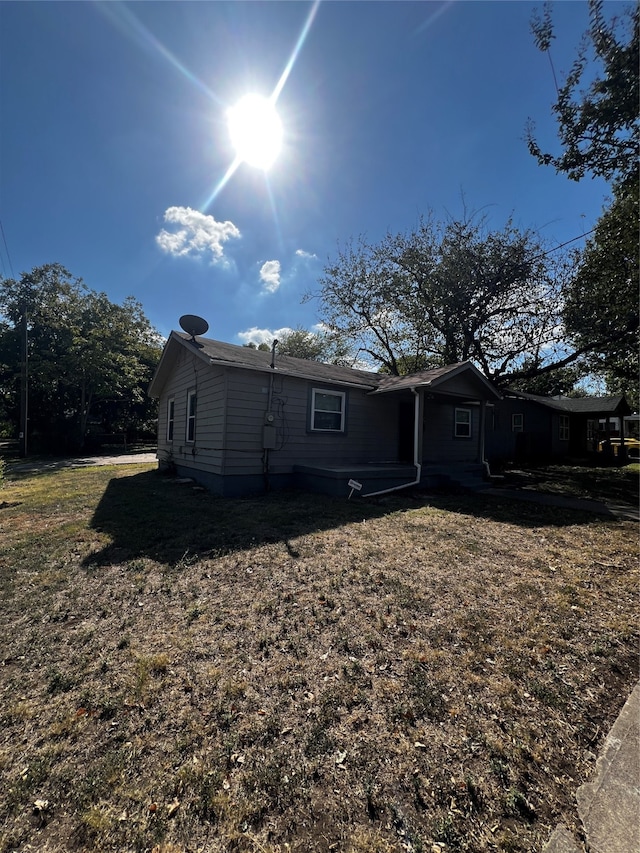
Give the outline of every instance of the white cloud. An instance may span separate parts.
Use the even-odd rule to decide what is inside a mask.
[[[284,327],[276,330],[260,329],[253,327],[251,329],[238,333],[237,338],[244,344],[253,343],[257,346],[263,343],[267,343],[270,347],[275,339],[280,339],[293,331],[290,327]]]
[[[201,213],[188,207],[173,206],[166,210],[164,216],[165,222],[180,226],[177,231],[172,232],[162,229],[156,237],[156,243],[163,252],[178,257],[210,255],[212,263],[224,262],[224,243],[232,238],[237,238],[241,236],[239,229],[230,221],[218,222],[213,216]]]
[[[260,270],[260,278],[263,283],[263,291],[273,293],[278,290],[281,281],[280,277],[281,269],[280,261],[276,260],[271,260],[264,263]]]
[[[295,251],[295,255],[304,259],[314,260],[317,259],[317,255],[305,251],[301,249]]]

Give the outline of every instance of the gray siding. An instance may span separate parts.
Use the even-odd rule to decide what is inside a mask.
[[[242,370],[230,370],[228,376],[227,455],[224,474],[243,475],[262,471],[262,438],[267,410],[273,414],[276,431],[276,447],[269,451],[269,469],[274,474],[292,472],[295,465],[347,464],[397,459],[397,403],[372,397],[357,389],[322,384],[277,374],[270,376]],[[346,395],[345,433],[319,433],[310,431],[310,401],[312,388],[344,391]],[[271,380],[273,383],[269,408],[269,396]]]
[[[439,391],[446,391],[447,394],[453,394],[462,398],[467,397],[472,400],[477,399],[480,392],[482,393],[479,381],[474,377],[467,374],[461,374],[448,379],[444,385],[440,386]]]
[[[424,416],[423,449],[423,461],[429,463],[456,462],[473,462],[480,461],[479,434],[480,407],[476,405],[467,405],[453,400],[445,403],[430,401],[426,401]],[[471,438],[455,438],[455,408],[462,408],[469,409],[471,413]]]
[[[226,408],[224,404],[226,379],[223,369],[210,367],[195,360],[186,351],[179,354],[175,367],[164,387],[159,402],[158,435],[158,455],[161,462],[171,460],[182,468],[203,470],[215,473],[223,473],[225,416]],[[195,442],[191,443],[186,441],[187,407],[187,397],[190,390],[196,391],[197,399]],[[167,441],[167,420],[168,402],[171,397],[175,400],[173,441]]]
[[[487,455],[490,461],[543,461],[567,456],[576,438],[576,423],[574,417],[570,417],[570,441],[560,440],[560,413],[531,401],[518,399],[506,398],[495,405],[492,416],[488,417],[487,436]],[[512,424],[512,414],[523,414],[523,432],[513,432]]]

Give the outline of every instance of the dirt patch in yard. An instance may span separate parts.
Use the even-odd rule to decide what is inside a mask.
[[[2,493],[0,563],[0,790],[0,850],[79,851],[354,851],[540,851],[559,819],[578,832],[574,793],[592,772],[597,751],[638,675],[637,532],[634,524],[476,496],[395,496],[368,503],[280,493],[256,500],[225,501],[142,466],[66,470],[10,480]]]

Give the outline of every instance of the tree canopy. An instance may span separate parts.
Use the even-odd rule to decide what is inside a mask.
[[[36,267],[16,280],[0,278],[0,313],[6,320],[0,328],[0,351],[2,355],[2,385],[5,390],[5,415],[11,427],[18,430],[22,326],[24,317],[27,323],[29,378],[29,432],[49,449],[67,449],[83,446],[90,419],[99,422],[102,433],[150,426],[153,416],[153,405],[146,395],[146,388],[161,352],[160,340],[135,299],[129,297],[120,305],[112,303],[105,294],[93,291],[58,263]]]
[[[299,326],[281,334],[277,342],[277,354],[320,362],[350,366],[354,360],[351,356],[350,348],[343,340],[324,329],[312,331]],[[271,351],[271,346],[264,342],[256,345],[253,341],[244,346],[263,351]]]
[[[587,173],[613,181],[624,181],[638,175],[638,143],[640,132],[640,118],[638,112],[639,74],[640,70],[639,41],[640,8],[637,4],[627,9],[623,15],[606,20],[603,11],[606,6],[601,0],[589,0],[590,24],[564,82],[557,90],[557,99],[552,109],[557,121],[561,151],[558,155],[543,151],[535,136],[535,125],[530,121],[527,132],[527,141],[530,152],[542,165],[551,165],[574,180],[581,180]],[[542,16],[536,14],[531,23],[533,35],[538,48],[551,56],[551,43],[555,37],[550,7],[547,3]]]
[[[547,251],[535,233],[519,229],[510,221],[499,231],[490,231],[484,219],[469,217],[438,223],[433,218],[425,219],[411,232],[387,236],[376,245],[362,239],[348,244],[325,268],[318,294],[322,321],[332,333],[350,342],[381,370],[395,375],[471,359],[489,378],[501,385],[513,377],[536,373],[567,357],[562,350],[562,286],[567,274],[563,257]]]
[[[639,337],[640,319],[638,305],[640,286],[638,267],[638,182],[617,185],[611,206],[604,212],[578,261],[575,275],[568,286],[564,317],[568,333],[576,347],[587,348],[591,370],[605,376],[609,390],[624,392],[637,403],[639,370]]]
[[[638,206],[640,129],[638,94],[640,90],[640,6],[629,7],[621,16],[605,20],[603,3],[598,0],[589,0],[590,26],[554,105],[562,151],[559,155],[544,154],[534,137],[532,124],[528,133],[529,150],[541,164],[553,166],[573,180],[580,180],[587,175],[603,177],[613,184],[613,200],[603,212],[583,252],[575,256],[575,274],[566,287],[563,317],[570,342],[586,354],[589,368],[605,378],[609,391],[623,391],[638,405],[639,346],[638,275],[638,238],[640,223]],[[551,12],[547,4],[542,17],[537,15],[532,22],[533,34],[538,48],[549,53],[554,34]],[[587,89],[581,88],[583,81],[592,77]]]
[[[319,361],[325,361],[328,355],[325,338],[321,334],[299,327],[281,336],[278,343],[277,352],[282,355],[286,355],[304,359]]]

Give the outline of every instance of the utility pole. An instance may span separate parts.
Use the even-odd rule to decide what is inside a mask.
[[[23,305],[21,324],[22,338],[21,342],[22,348],[21,375],[21,398],[20,421],[20,443],[19,452],[21,457],[26,457],[28,453],[28,361],[28,337],[27,314],[26,299]]]

